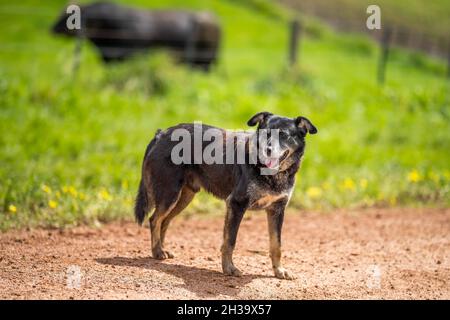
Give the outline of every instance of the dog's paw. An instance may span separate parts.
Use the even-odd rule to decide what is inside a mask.
[[[274,269],[274,273],[277,278],[282,279],[290,280],[294,280],[295,278],[290,272],[283,268],[279,267],[279,268]]]
[[[158,260],[162,260],[172,258],[174,257],[174,255],[168,251],[162,250],[163,249],[159,249],[157,250],[153,250],[152,253],[153,258]]]
[[[238,269],[232,264],[228,264],[230,265],[223,267],[223,273],[226,275],[230,276],[234,276],[238,277],[242,276],[242,272]]]

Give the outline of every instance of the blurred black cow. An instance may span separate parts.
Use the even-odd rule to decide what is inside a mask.
[[[220,37],[220,27],[215,17],[207,12],[170,11],[162,10],[153,11],[136,9],[105,2],[80,6],[81,16],[81,29],[69,30],[65,24],[69,16],[65,10],[51,30],[55,33],[86,38],[93,42],[99,50],[103,60],[107,62],[126,59],[136,53],[155,47],[167,47],[173,49],[181,61],[206,69],[217,60]]]

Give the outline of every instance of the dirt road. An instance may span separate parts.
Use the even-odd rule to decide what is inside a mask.
[[[0,234],[0,298],[25,299],[90,299],[94,298],[147,299],[209,298],[230,299],[236,298],[247,299],[340,299],[345,298],[382,299],[450,299],[450,209],[399,209],[385,210],[372,209],[360,211],[341,211],[325,214],[289,212],[286,217],[283,238],[284,265],[298,277],[292,281],[275,279],[272,275],[268,251],[268,237],[264,213],[256,213],[244,220],[240,230],[234,258],[236,266],[245,274],[239,278],[223,276],[220,272],[220,249],[223,218],[177,218],[167,233],[168,248],[176,255],[174,259],[159,261],[149,258],[149,231],[130,222],[106,224],[100,228],[80,227],[68,230],[48,230],[16,231]]]

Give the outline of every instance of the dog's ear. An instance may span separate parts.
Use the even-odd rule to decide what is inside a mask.
[[[304,117],[300,116],[295,119],[295,122],[298,128],[300,128],[306,135],[306,133],[315,134],[318,132],[317,128],[312,124],[310,120]]]
[[[268,112],[262,112],[255,114],[252,118],[248,120],[247,125],[250,126],[254,126],[257,124],[261,125],[259,124],[266,122],[270,116],[274,115],[273,114]]]

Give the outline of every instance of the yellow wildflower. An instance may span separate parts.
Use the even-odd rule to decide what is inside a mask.
[[[48,205],[51,209],[55,209],[57,206],[58,205],[56,201],[52,200],[50,200],[48,201]]]
[[[56,191],[55,194],[58,199],[61,198],[61,194],[60,191]]]
[[[68,193],[69,191],[69,187],[67,186],[63,186],[62,189],[63,193]]]
[[[79,195],[80,200],[85,200],[86,199],[86,195],[84,193],[80,192]]]
[[[318,187],[309,187],[307,190],[307,195],[312,199],[316,199],[321,197],[322,193],[322,189]]]
[[[418,171],[415,169],[408,173],[407,178],[409,182],[416,183],[422,179]]]
[[[52,193],[52,189],[48,186],[44,184],[44,185],[41,186],[41,188],[45,193],[50,194]]]
[[[78,193],[74,187],[73,186],[69,186],[68,189],[68,193],[74,197],[76,198],[78,194]]]
[[[12,213],[16,213],[17,211],[17,210],[16,206],[11,204],[10,206],[9,204],[8,210]]]
[[[101,189],[98,195],[100,199],[110,201],[108,200],[112,200],[112,197],[106,189]]]
[[[342,188],[345,189],[349,190],[353,190],[355,189],[355,185],[354,181],[350,178],[346,178],[343,182],[342,184]]]
[[[124,190],[128,189],[128,187],[129,185],[127,180],[122,180],[121,186],[123,190],[124,188]]]

